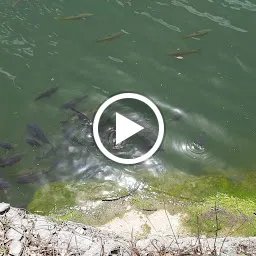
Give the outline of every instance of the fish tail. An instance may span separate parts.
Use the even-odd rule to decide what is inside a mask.
[[[58,17],[57,19],[60,21],[66,21],[66,18],[64,17]]]
[[[201,48],[200,48],[196,50],[195,53],[200,54],[201,52]]]

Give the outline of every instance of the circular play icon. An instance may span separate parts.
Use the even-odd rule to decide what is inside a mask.
[[[93,123],[93,134],[95,142],[100,151],[108,158],[113,161],[119,163],[128,165],[129,164],[137,164],[142,162],[152,157],[159,148],[160,147],[164,137],[164,121],[160,111],[157,107],[151,100],[144,96],[136,93],[120,93],[106,100],[99,108],[95,115]],[[151,110],[156,120],[158,129],[157,135],[152,147],[148,151],[142,155],[135,158],[122,158],[114,154],[109,150],[105,147],[100,135],[99,131],[99,127],[103,113],[114,104],[127,99],[138,101],[144,105]],[[135,136],[143,132],[149,136],[150,131],[149,127],[143,127],[140,119],[132,120],[123,114],[119,113],[121,111],[115,111],[115,137],[114,142],[115,146],[121,145],[121,144]]]

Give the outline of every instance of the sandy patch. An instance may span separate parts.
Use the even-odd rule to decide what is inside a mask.
[[[126,213],[122,218],[115,218],[110,222],[98,228],[106,231],[115,233],[126,238],[131,237],[132,232],[133,236],[138,237],[139,236],[148,237],[148,236],[157,238],[167,236],[173,236],[173,231],[177,236],[182,232],[181,225],[181,215],[171,215],[167,212],[167,216],[164,210],[159,210],[149,215],[147,215],[138,211],[132,210]],[[172,227],[171,229],[170,222]]]

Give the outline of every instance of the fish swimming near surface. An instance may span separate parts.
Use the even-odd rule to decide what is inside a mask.
[[[120,37],[125,34],[127,34],[121,31],[120,32],[114,33],[109,35],[104,38],[97,41],[96,42],[98,43],[112,40]]]
[[[2,158],[2,162],[0,164],[0,168],[3,168],[11,166],[19,162],[20,162],[20,161],[23,157],[26,154],[22,152],[20,153],[19,153],[10,157],[3,159]]]
[[[31,184],[40,183],[42,177],[42,173],[28,173],[30,174],[26,174],[18,177],[17,182],[17,183],[22,184]]]
[[[26,137],[25,139],[25,143],[26,142],[33,147],[36,146],[37,147],[41,147],[42,145],[40,142],[33,138]]]
[[[46,152],[42,155],[40,156],[36,156],[36,160],[39,161],[43,159],[53,157],[51,156],[56,156],[56,151],[60,148],[56,148],[52,147],[51,149]]]
[[[7,182],[2,180],[0,180],[0,190],[5,190],[9,188],[10,187],[12,186]]]
[[[197,50],[184,51],[180,51],[169,53],[168,54],[169,56],[173,56],[177,57],[182,56],[193,54],[199,54],[201,50],[202,49],[195,49]]]
[[[79,14],[75,16],[62,17],[58,18],[60,21],[65,21],[78,20],[85,19],[94,15],[95,14],[87,13],[81,13],[83,14]]]
[[[185,36],[183,36],[183,39],[191,38],[195,37],[199,37],[207,34],[213,30],[209,29],[203,29],[205,30],[201,30]]]
[[[5,142],[0,142],[0,148],[1,148],[5,149],[10,150],[14,149],[14,146],[9,143]]]
[[[70,109],[76,113],[77,113],[77,115],[79,119],[79,120],[84,121],[91,121],[85,114],[79,111],[73,107],[70,107]]]
[[[40,127],[37,123],[33,123],[35,124],[27,124],[27,129],[28,133],[38,140],[44,143],[48,144],[52,145],[51,144]]]
[[[73,143],[83,146],[85,146],[85,143],[84,143],[76,137],[74,133],[70,132],[66,132],[65,134],[64,132],[64,137],[73,144]]]
[[[70,109],[72,106],[73,108],[77,106],[76,105],[89,96],[87,95],[77,98],[73,99],[66,103],[61,106],[61,109]]]
[[[39,94],[35,99],[35,101],[36,101],[42,98],[48,98],[57,91],[58,87],[55,87],[51,88],[47,90],[46,91]]]

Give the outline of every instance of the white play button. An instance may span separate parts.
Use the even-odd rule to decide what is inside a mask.
[[[118,113],[116,113],[116,145],[127,139],[137,133],[144,129],[145,128],[141,126],[127,118],[122,115]]]
[[[148,158],[152,157],[161,145],[164,137],[164,121],[160,111],[156,105],[148,98],[142,95],[135,93],[121,93],[113,96],[106,100],[99,108],[96,113],[94,117],[93,124],[93,136],[96,144],[101,152],[108,158],[118,163],[128,165],[133,164],[137,164],[147,160]],[[124,100],[128,100],[126,99],[140,101],[138,102],[143,103],[149,107],[155,115],[158,125],[158,136],[152,148],[145,154],[135,158],[122,158],[114,154],[108,150],[103,143],[105,141],[101,139],[99,131],[99,126],[101,117],[106,109],[112,104],[116,102]],[[150,134],[150,130],[141,126],[127,118],[116,112],[114,112],[116,116],[116,128],[115,126],[116,134],[116,145],[125,140],[144,129]],[[105,136],[102,130],[103,134]]]

